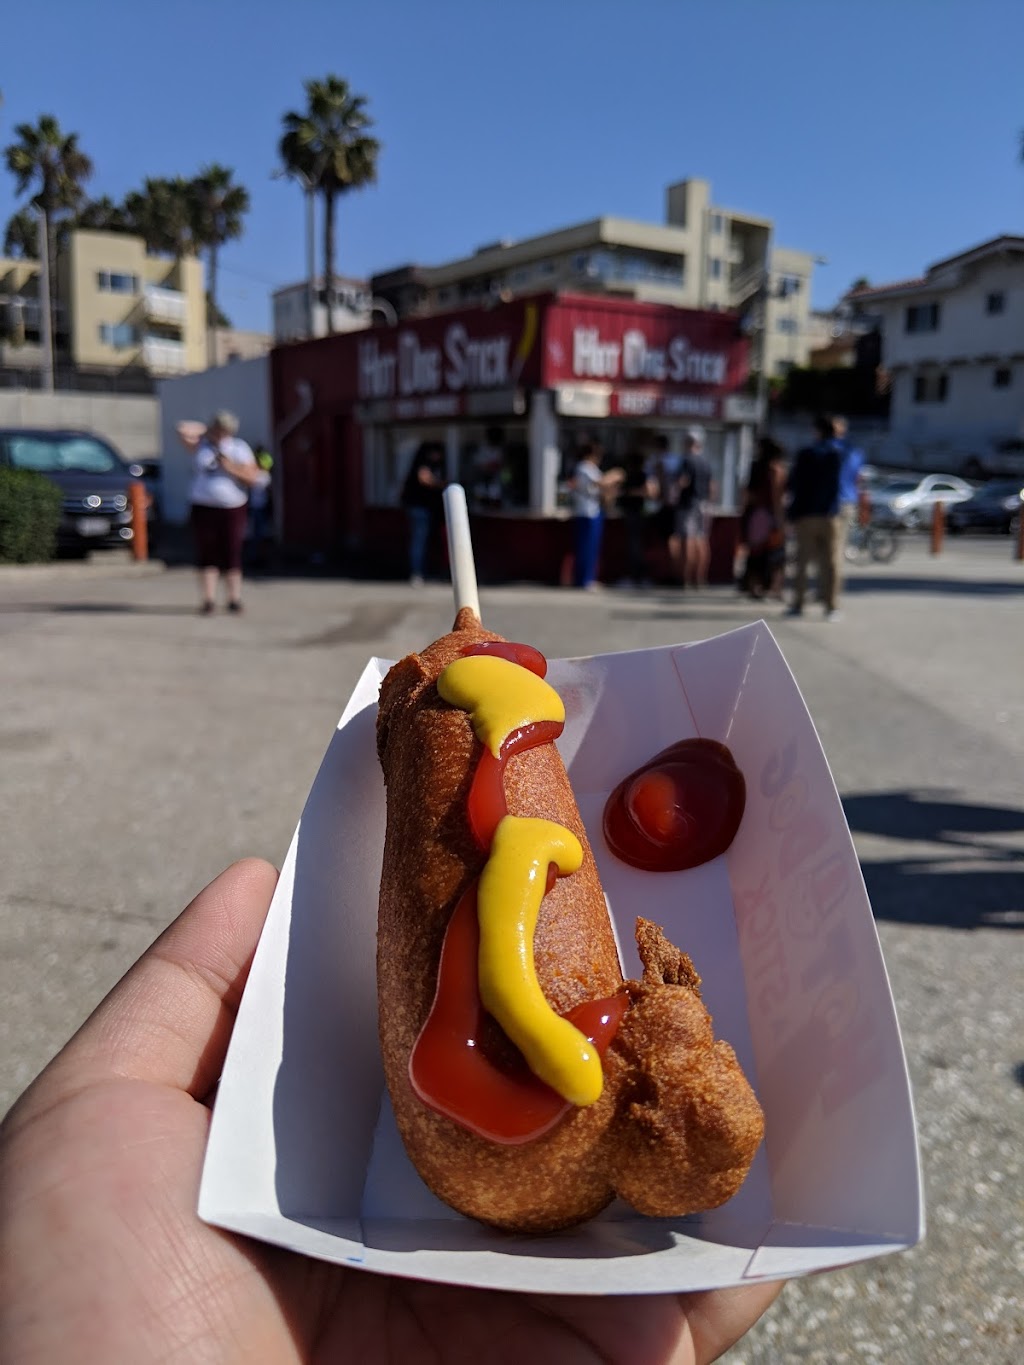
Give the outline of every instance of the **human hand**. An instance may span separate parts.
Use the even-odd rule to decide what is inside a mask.
[[[75,1360],[76,1365],[142,1365],[154,1361],[281,1363],[353,1361],[363,1365],[475,1362],[544,1365],[687,1365],[712,1360],[748,1329],[779,1292],[772,1283],[692,1295],[602,1298],[509,1294],[394,1279],[317,1262],[208,1227],[195,1214],[213,1091],[277,875],[269,865],[252,859],[231,867],[206,888],[150,948],[19,1101],[0,1128],[0,1359],[19,1365]]]

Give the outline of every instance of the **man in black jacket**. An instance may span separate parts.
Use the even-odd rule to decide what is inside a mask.
[[[843,453],[831,418],[822,416],[815,419],[816,443],[798,453],[789,477],[788,488],[791,498],[788,515],[794,526],[797,545],[797,561],[794,599],[788,615],[802,616],[810,562],[815,562],[818,568],[819,594],[824,604],[826,620],[838,620],[838,597],[840,586],[845,522],[840,509],[840,477]]]

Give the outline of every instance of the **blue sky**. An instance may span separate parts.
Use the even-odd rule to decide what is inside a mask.
[[[7,7],[0,65],[0,146],[9,143],[13,125],[48,111],[79,135],[96,168],[90,192],[118,197],[150,175],[194,174],[206,160],[230,165],[253,196],[245,237],[222,252],[221,304],[237,326],[267,327],[269,289],[303,276],[303,209],[298,188],[272,179],[282,111],[302,103],[302,79],[335,71],[368,97],[383,147],[377,186],[342,200],[336,269],[356,276],[411,261],[440,262],[501,237],[516,239],[605,213],[662,222],[666,184],[693,174],[710,179],[714,202],[774,217],[780,243],[825,255],[830,263],[817,272],[815,304],[827,307],[861,273],[876,282],[917,274],[928,263],[1004,231],[1024,231],[1024,168],[1017,156],[1024,115],[1024,4],[1019,0],[508,0],[247,0],[180,0],[170,5],[114,0],[51,0],[43,7]],[[16,209],[12,178],[0,168],[0,224]]]

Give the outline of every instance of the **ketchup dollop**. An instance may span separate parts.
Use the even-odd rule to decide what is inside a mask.
[[[497,1047],[487,1045],[499,1028],[483,1008],[478,985],[479,927],[477,909],[477,885],[475,880],[457,903],[443,940],[434,1002],[410,1056],[409,1075],[413,1089],[423,1103],[481,1137],[507,1146],[533,1141],[554,1127],[573,1105],[534,1075],[517,1049],[502,1033]],[[529,724],[507,736],[497,759],[481,744],[468,796],[467,813],[473,837],[483,852],[489,850],[497,824],[509,813],[504,791],[504,771],[509,757],[557,739],[563,729],[561,722],[543,721]],[[629,998],[624,992],[608,998],[582,1002],[563,1016],[586,1036],[602,1057],[613,1039],[627,1007]],[[528,669],[543,679],[547,670],[546,658],[532,646],[497,640],[473,645],[463,651],[464,657],[477,654],[496,655]],[[554,884],[556,871],[554,864],[548,867],[547,890]]]
[[[621,860],[641,870],[674,871],[695,867],[723,853],[731,845],[740,823],[745,805],[745,781],[727,746],[713,740],[698,738],[681,741],[660,752],[616,786],[605,806],[603,826],[608,847]]]
[[[507,1041],[501,1059],[489,1056],[485,1044],[489,1017],[482,1007],[477,982],[479,935],[475,881],[459,902],[447,929],[442,949],[435,1000],[411,1055],[409,1070],[411,1085],[422,1102],[483,1138],[508,1146],[533,1141],[554,1127],[573,1106],[531,1072],[522,1057]],[[564,1016],[589,1039],[602,1057],[616,1032],[629,1000],[624,993],[606,999],[582,1002]]]

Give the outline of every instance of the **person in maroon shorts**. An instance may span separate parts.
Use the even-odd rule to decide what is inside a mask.
[[[248,490],[268,477],[258,466],[249,445],[237,436],[238,420],[231,412],[221,411],[211,419],[201,436],[192,423],[182,423],[178,430],[180,439],[193,453],[193,472],[190,490],[191,520],[202,592],[201,615],[214,612],[218,576],[223,575],[226,580],[229,612],[241,612],[242,554],[246,530]]]

